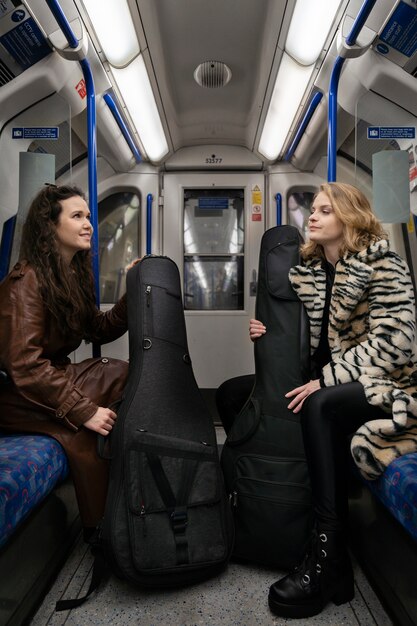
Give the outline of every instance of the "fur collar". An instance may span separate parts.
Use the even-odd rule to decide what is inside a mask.
[[[335,328],[340,327],[350,316],[352,312],[363,297],[364,293],[367,289],[373,273],[372,263],[387,255],[389,251],[389,241],[381,240],[371,244],[366,249],[354,254],[347,254],[336,263],[335,275],[332,293],[332,301],[330,313],[330,321]],[[303,303],[312,322],[321,319],[325,303],[326,283],[326,276],[325,271],[322,267],[322,260],[316,258],[307,261],[304,265],[295,266],[290,270],[289,277],[292,286]],[[319,339],[321,328],[321,324],[311,324],[312,339]]]

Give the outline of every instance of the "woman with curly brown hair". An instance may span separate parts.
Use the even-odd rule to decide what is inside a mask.
[[[96,434],[109,435],[117,416],[110,406],[120,398],[127,378],[128,363],[116,359],[92,358],[79,363],[71,363],[69,354],[78,348],[83,339],[97,343],[114,341],[127,330],[127,313],[125,296],[107,313],[96,309],[90,252],[92,231],[90,212],[82,191],[75,187],[46,185],[32,201],[23,229],[21,259],[0,285],[0,368],[7,372],[11,382],[0,389],[0,429],[9,432],[43,433],[52,436],[61,443],[67,455],[75,487],[82,522],[87,536],[103,515],[107,486],[107,463],[96,455]]]

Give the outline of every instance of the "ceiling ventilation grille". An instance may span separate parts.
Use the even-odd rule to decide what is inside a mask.
[[[198,65],[194,72],[194,79],[201,87],[212,88],[217,88],[225,86],[230,81],[232,74],[231,70],[225,63],[218,61],[214,61],[206,61]]]

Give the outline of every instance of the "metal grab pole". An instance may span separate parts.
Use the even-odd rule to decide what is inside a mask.
[[[93,76],[89,62],[85,57],[79,60],[86,85],[87,99],[87,103],[88,177],[89,206],[91,214],[91,222],[93,226],[92,247],[92,258],[95,293],[97,307],[100,307],[99,259],[98,218],[97,187],[97,155],[96,132],[96,116],[95,93]],[[79,41],[75,36],[70,25],[57,0],[46,0],[47,4],[67,39],[69,46],[74,49],[79,46]],[[100,346],[93,344],[93,356],[98,357],[101,355]]]
[[[124,121],[114,100],[111,95],[107,93],[103,97],[111,112],[122,133],[132,152],[138,164],[142,161],[142,157],[134,142],[130,133]]]
[[[153,196],[149,193],[147,196],[147,214],[146,221],[146,254],[152,254],[152,206]]]
[[[94,83],[90,65],[87,59],[82,59],[80,62],[86,84],[87,100],[87,127],[88,149],[88,172],[89,204],[93,228],[93,235],[92,240],[93,244],[92,257],[94,281],[97,307],[100,306],[99,258],[98,206],[97,181],[97,154],[96,131],[96,112]]]
[[[79,60],[86,85],[87,101],[88,176],[89,207],[91,212],[91,221],[94,229],[92,238],[93,248],[92,252],[94,283],[95,287],[96,303],[99,308],[100,304],[99,267],[98,224],[97,189],[97,158],[96,135],[96,114],[94,81],[89,61],[85,58]],[[74,33],[58,1],[56,0],[46,0],[47,4],[54,16],[66,38],[70,47],[75,49],[79,46],[79,42]]]
[[[345,59],[341,57],[337,57],[332,71],[329,89],[328,118],[328,182],[336,182],[336,166],[337,144],[337,95],[338,87],[341,71],[345,61]]]
[[[316,92],[310,102],[306,112],[301,122],[294,138],[283,160],[289,161],[293,155],[300,141],[302,136],[323,96],[323,92]]]
[[[344,57],[338,56],[334,64],[330,81],[329,92],[328,125],[328,182],[336,182],[336,177],[337,136],[337,98],[338,86],[341,72],[345,59]],[[356,42],[358,36],[377,0],[365,0],[346,39],[347,46],[353,46]]]
[[[7,274],[12,252],[13,240],[15,230],[16,222],[16,215],[12,216],[4,222],[2,236],[0,246],[0,282]]]
[[[277,193],[275,197],[276,201],[276,222],[279,227],[282,223],[282,197],[281,193]]]

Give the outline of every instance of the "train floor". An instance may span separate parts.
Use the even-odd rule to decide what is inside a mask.
[[[358,564],[354,560],[355,582],[355,597],[351,602],[338,607],[330,603],[320,615],[309,619],[284,619],[276,617],[269,611],[267,600],[269,587],[283,572],[258,566],[231,562],[221,575],[197,585],[177,590],[147,591],[135,588],[113,576],[79,608],[58,613],[54,611],[56,601],[62,598],[73,598],[85,595],[89,585],[93,560],[89,548],[80,537],[70,556],[29,626],[125,626],[129,624],[143,626],[259,626],[279,625],[300,626],[306,624],[313,624],[324,626],[392,626],[392,622],[372,589]],[[224,438],[217,428],[220,445]]]
[[[258,626],[279,625],[300,626],[306,624],[329,626],[392,626],[392,623],[372,590],[359,566],[355,562],[355,597],[351,602],[337,607],[330,603],[321,614],[313,618],[288,620],[273,616],[266,605],[269,586],[281,575],[279,571],[231,562],[223,574],[206,582],[184,589],[156,592],[139,590],[112,576],[105,585],[82,606],[72,610],[56,613],[54,609],[56,601],[63,597],[72,598],[83,595],[88,587],[92,564],[92,558],[88,549],[80,538],[73,552],[41,606],[31,622],[31,626],[82,626],[101,625],[123,626],[137,624],[141,626]]]

